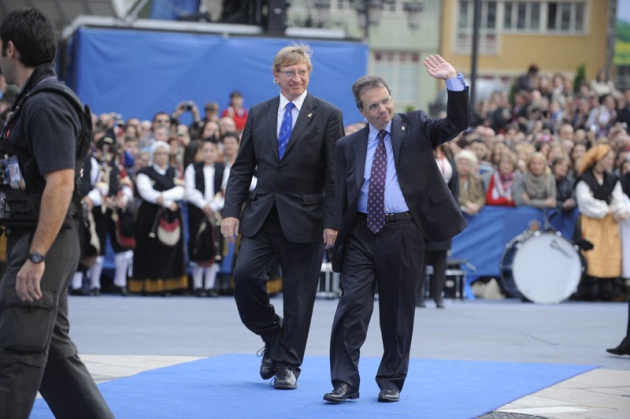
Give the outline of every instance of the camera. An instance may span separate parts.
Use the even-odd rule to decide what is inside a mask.
[[[194,102],[193,101],[189,101],[184,104],[184,110],[189,111],[191,111],[192,110],[194,106]]]

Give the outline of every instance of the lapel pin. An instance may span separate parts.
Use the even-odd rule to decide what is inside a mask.
[[[310,113],[306,116],[309,118],[311,118],[313,114],[311,113]]]
[[[402,126],[401,129],[403,132],[405,130],[405,126]]]

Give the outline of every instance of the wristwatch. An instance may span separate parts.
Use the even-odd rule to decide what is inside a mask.
[[[28,258],[32,263],[37,264],[44,262],[45,258],[41,253],[33,252],[34,253],[29,253]]]

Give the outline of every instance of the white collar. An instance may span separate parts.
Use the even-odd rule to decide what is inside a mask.
[[[155,171],[159,173],[161,175],[165,175],[167,171],[169,166],[163,169],[158,166],[154,164],[155,165],[152,165]]]
[[[370,141],[376,141],[379,131],[380,131],[371,124],[369,124],[369,135],[368,137]],[[391,136],[392,122],[392,120],[390,120],[384,130],[385,131]]]
[[[279,105],[278,114],[283,113],[286,106],[289,102],[292,102],[295,106],[298,113],[303,105],[305,99],[308,93],[306,89],[300,96],[295,99],[296,100],[291,101],[281,94],[280,95],[280,101]]]

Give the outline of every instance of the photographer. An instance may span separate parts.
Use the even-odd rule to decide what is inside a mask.
[[[189,112],[191,113],[192,121],[188,128],[190,133],[196,132],[199,130],[201,118],[200,117],[200,113],[198,108],[194,101],[188,100],[179,103],[174,111],[171,115],[171,119],[177,122],[177,125],[179,125],[180,117],[183,113]]]

